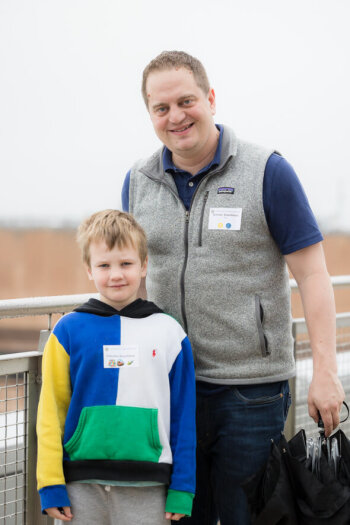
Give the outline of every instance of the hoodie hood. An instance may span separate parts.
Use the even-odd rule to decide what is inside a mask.
[[[139,298],[120,310],[118,310],[107,304],[95,298],[90,298],[87,302],[76,308],[73,310],[76,312],[88,313],[105,317],[116,315],[133,318],[144,318],[156,313],[164,313],[161,309],[152,302],[145,300]]]

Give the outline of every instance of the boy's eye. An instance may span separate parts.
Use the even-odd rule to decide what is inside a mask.
[[[133,264],[132,263],[127,261],[125,262],[123,262],[122,265],[125,266]]]
[[[100,264],[99,267],[102,268],[107,268],[110,266],[106,263],[102,263],[104,264]]]

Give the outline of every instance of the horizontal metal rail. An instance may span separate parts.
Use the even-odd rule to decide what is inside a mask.
[[[340,313],[336,314],[336,318],[337,328],[348,327],[350,324],[350,312],[342,312],[344,313]],[[296,335],[301,333],[305,333],[307,330],[307,325],[305,319],[306,318],[293,318],[293,323]]]
[[[98,294],[94,293],[92,294],[64,295],[58,296],[52,296],[14,299],[4,300],[0,300],[0,319],[5,318],[12,318],[28,316],[47,315],[57,313],[59,314],[69,312],[76,307],[87,301],[89,298],[93,297],[97,298]]]
[[[350,275],[340,275],[338,276],[331,276],[331,281],[333,288],[343,288],[350,287]],[[298,286],[295,279],[290,279],[290,284],[292,291],[298,290]]]
[[[81,304],[85,302],[91,297],[98,298],[98,294],[92,293],[90,294],[64,295],[28,298],[11,299],[7,300],[0,300],[0,319],[5,318],[11,318],[27,316],[48,315],[57,313],[62,314],[70,311]],[[334,288],[339,288],[350,287],[350,275],[343,275],[341,276],[332,276],[331,281]],[[296,291],[298,287],[295,279],[290,279],[291,290]]]
[[[6,375],[26,372],[37,369],[37,363],[34,359],[42,356],[41,352],[34,351],[32,352],[25,352],[9,354],[0,355],[0,367],[1,375]]]
[[[6,525],[52,525],[52,519],[42,516],[35,481],[36,448],[35,425],[37,407],[40,389],[42,350],[50,331],[41,331],[39,342],[39,351],[4,355],[0,355],[0,378],[3,382],[2,390],[5,396],[9,393],[9,398],[1,396],[3,408],[9,400],[8,409],[0,414],[4,425],[10,430],[14,427],[13,421],[18,422],[18,414],[25,413],[25,419],[17,425],[20,432],[25,424],[25,434],[17,439],[17,449],[25,445],[25,457],[19,456],[23,452],[14,449],[9,439],[0,441],[8,448],[2,451],[2,455],[10,465],[15,464],[12,457],[18,457],[16,470],[12,477],[18,484],[18,501],[14,502],[4,498],[10,498],[12,489],[0,489],[0,495],[5,503],[0,504],[0,525],[5,509],[9,517],[5,517]],[[0,301],[0,319],[42,315],[48,315],[50,326],[51,314],[63,314],[70,311],[91,297],[98,297],[98,294],[71,295],[4,300]],[[309,369],[303,369],[299,366],[297,370],[297,377],[290,380],[294,401],[290,410],[285,431],[290,438],[299,424],[307,427],[299,412],[306,413],[306,398],[309,381]],[[349,365],[350,331],[350,312],[337,314],[337,328],[339,332],[339,356],[342,360],[340,368],[346,393],[350,396],[350,369]],[[302,345],[299,361],[300,365],[309,366],[311,359],[307,356],[310,351],[309,342],[306,338],[307,329],[304,318],[293,319],[293,332],[297,343]],[[26,380],[17,387],[20,398],[25,387],[26,401],[24,408],[20,405],[12,406],[15,401],[12,393],[14,377],[22,373]],[[350,287],[350,276],[337,276],[331,278],[333,287]],[[22,517],[12,515],[12,508],[15,503],[23,506]],[[296,282],[291,279],[290,285],[293,292],[297,289]],[[21,481],[25,475],[25,486]],[[297,362],[299,352],[296,347]]]

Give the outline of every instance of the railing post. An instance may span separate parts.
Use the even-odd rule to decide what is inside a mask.
[[[28,372],[28,395],[27,418],[27,455],[26,490],[26,525],[53,525],[54,521],[41,513],[40,499],[37,491],[36,482],[37,443],[36,434],[36,426],[37,410],[41,386],[41,367],[42,357],[37,357],[37,368]],[[49,331],[42,331],[40,335],[39,344],[39,351],[43,352],[43,345],[49,334]]]
[[[296,378],[295,376],[289,380],[289,384],[291,396],[291,404],[285,426],[284,432],[287,440],[291,439],[295,435],[296,417]],[[292,332],[294,343],[294,359],[296,359],[297,334],[297,326],[295,322],[293,322],[292,327]]]

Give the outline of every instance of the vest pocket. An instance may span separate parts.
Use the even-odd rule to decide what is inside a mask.
[[[162,449],[159,437],[158,426],[158,409],[121,406],[97,406],[93,407],[84,407],[81,413],[77,427],[72,437],[64,446],[69,455],[71,460],[98,459],[147,461],[158,462]]]
[[[263,358],[271,354],[268,348],[268,342],[263,330],[264,312],[261,302],[260,297],[255,293],[255,313],[256,321],[258,332],[259,340],[261,351]]]
[[[209,193],[209,191],[206,191],[204,196],[204,200],[203,200],[201,213],[200,217],[199,228],[199,246],[202,246],[203,225],[205,207],[208,199]]]

